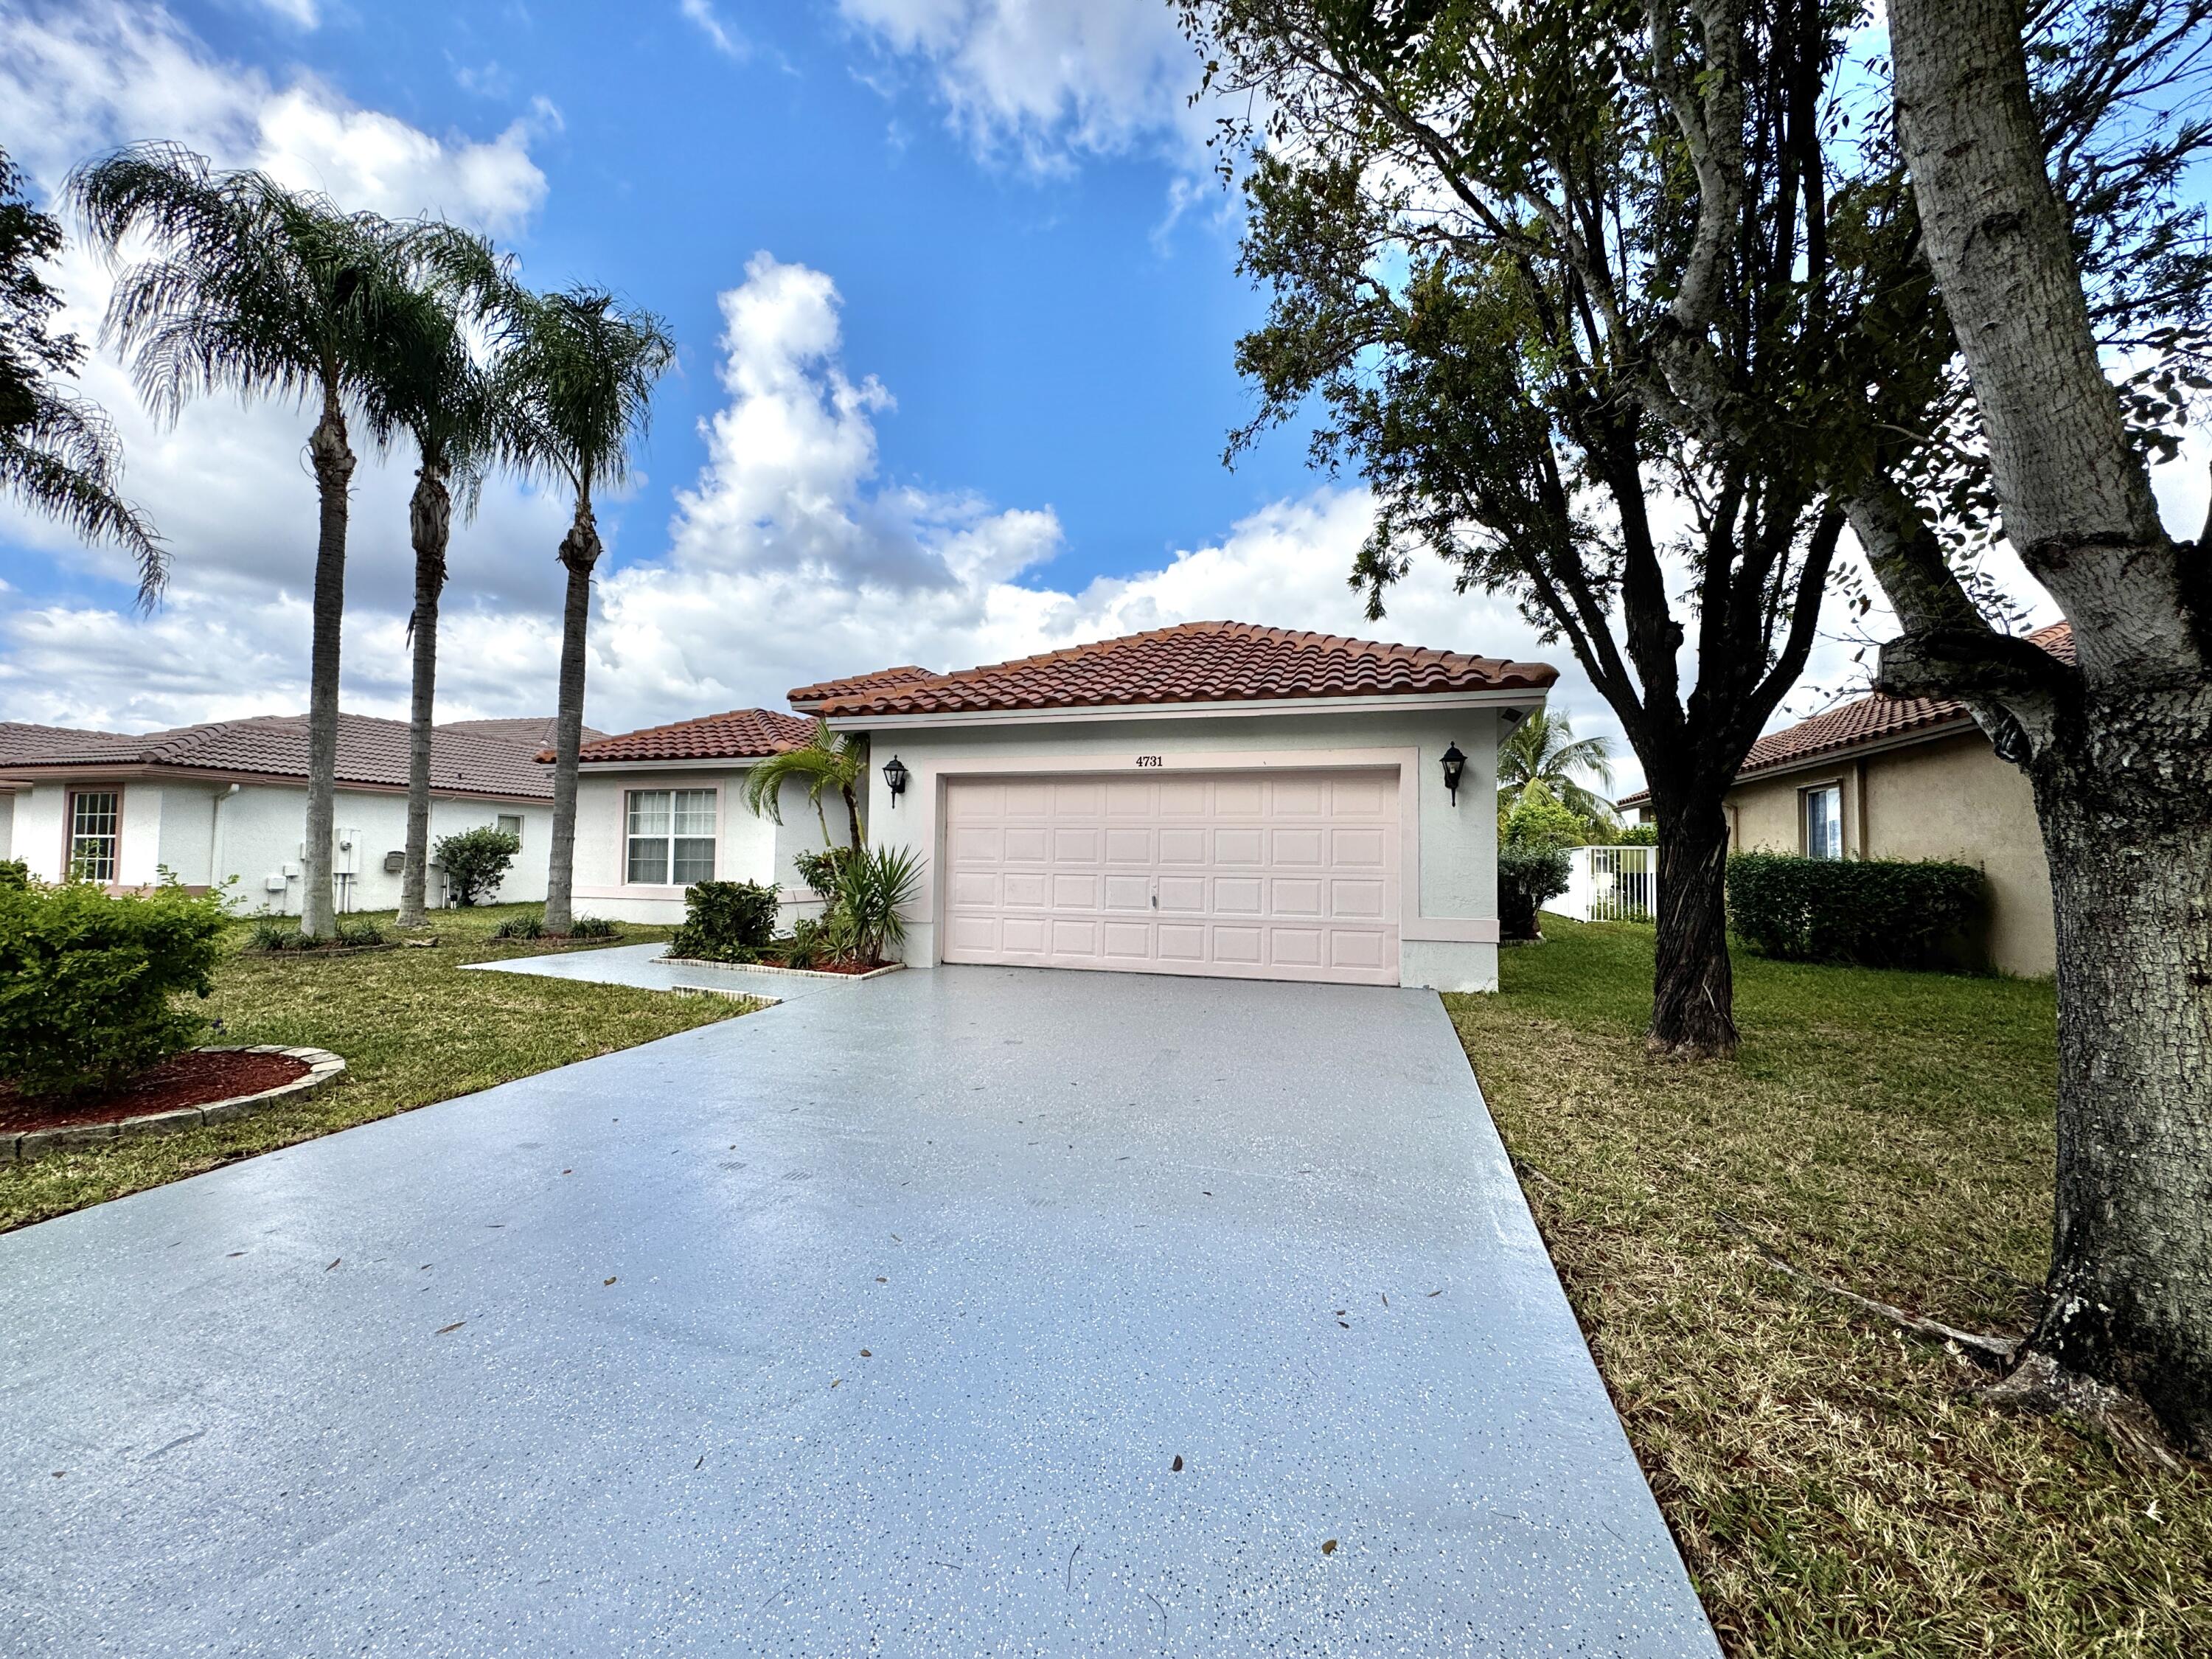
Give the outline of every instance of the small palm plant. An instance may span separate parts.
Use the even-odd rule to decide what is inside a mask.
[[[566,934],[571,925],[577,770],[582,727],[591,579],[602,550],[592,504],[594,489],[618,487],[628,477],[630,443],[647,429],[653,387],[674,359],[674,345],[660,320],[647,311],[623,309],[605,291],[580,287],[544,295],[510,287],[501,300],[499,362],[494,372],[496,393],[513,422],[510,453],[521,469],[573,494],[573,516],[557,555],[567,573],[555,747],[554,805],[545,915],[547,931]]]
[[[124,350],[141,392],[157,416],[173,422],[191,398],[222,392],[313,404],[319,411],[307,445],[320,504],[313,585],[308,775],[301,932],[311,939],[331,937],[336,923],[331,872],[335,811],[340,641],[350,480],[356,463],[346,421],[415,319],[404,303],[409,276],[389,224],[374,215],[344,213],[320,194],[291,190],[257,170],[215,173],[206,159],[172,143],[133,144],[76,170],[65,189],[91,244],[112,263],[132,239],[143,237],[150,255],[121,271],[105,319],[102,335]]]
[[[835,955],[867,967],[888,960],[903,946],[907,936],[903,907],[911,902],[920,888],[923,862],[909,848],[876,848],[843,861],[822,925]]]
[[[1510,815],[1524,791],[1534,786],[1580,817],[1597,825],[1611,822],[1614,815],[1611,800],[1581,784],[1574,774],[1585,771],[1604,787],[1611,787],[1610,744],[1601,736],[1577,739],[1566,714],[1539,709],[1529,714],[1499,744],[1498,762],[1498,809],[1501,822]]]
[[[750,811],[781,825],[780,793],[787,780],[801,781],[820,823],[825,847],[835,848],[823,804],[824,796],[835,789],[846,806],[851,848],[857,854],[865,847],[865,829],[856,793],[868,761],[866,740],[851,734],[833,734],[826,721],[818,720],[807,743],[764,759],[750,769],[743,795]]]
[[[0,149],[0,492],[60,522],[88,541],[106,539],[119,543],[137,562],[140,607],[151,609],[166,580],[167,555],[143,514],[119,495],[120,450],[112,425],[100,407],[60,389],[51,378],[72,374],[84,361],[84,348],[74,335],[50,333],[49,326],[63,300],[36,269],[60,252],[64,237],[58,220],[33,208],[25,196],[22,178],[4,149]]]

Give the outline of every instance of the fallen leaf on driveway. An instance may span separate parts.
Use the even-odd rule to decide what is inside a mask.
[[[1325,1556],[1333,1554],[1338,1547],[1338,1542],[1336,1539],[1332,1538],[1323,1541],[1322,1547],[1322,1552]]]
[[[1387,1293],[1381,1293],[1382,1304],[1387,1308],[1389,1305]]]
[[[246,1253],[241,1250],[228,1253],[228,1258],[235,1258],[242,1255]]]
[[[830,1389],[834,1389],[841,1384],[842,1378],[833,1380],[829,1386]]]
[[[877,1276],[875,1282],[881,1284],[887,1284],[888,1280],[886,1277],[883,1276]]]
[[[1177,1455],[1174,1458],[1171,1464],[1171,1472],[1182,1472],[1184,1468],[1184,1460],[1181,1455]]]
[[[1442,1290],[1440,1289],[1426,1293],[1427,1297],[1434,1297],[1442,1295]]]
[[[863,1347],[860,1352],[860,1357],[866,1358],[872,1357],[871,1350]]]
[[[602,1282],[605,1286],[611,1286],[618,1281],[616,1276],[610,1276]]]
[[[343,1257],[335,1259],[324,1269],[325,1273],[334,1270],[337,1266],[340,1265]]]
[[[433,1334],[440,1335],[447,1334],[461,1328],[467,1322],[459,1321],[440,1328]]]

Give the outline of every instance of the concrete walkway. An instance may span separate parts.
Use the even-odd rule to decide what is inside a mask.
[[[703,990],[783,1001],[826,990],[852,990],[858,986],[850,979],[665,960],[666,945],[658,942],[465,964],[464,970],[526,974],[661,991]]]
[[[1568,1310],[1440,1004],[1419,992],[951,968],[844,988],[359,1128],[0,1237],[0,1653],[482,1655],[1699,1655],[1716,1647]]]

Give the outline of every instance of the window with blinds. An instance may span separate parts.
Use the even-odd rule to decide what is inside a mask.
[[[636,884],[684,885],[714,878],[715,792],[712,789],[629,791],[626,797],[627,834],[625,880]]]

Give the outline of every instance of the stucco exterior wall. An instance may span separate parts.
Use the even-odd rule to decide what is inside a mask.
[[[1844,846],[1849,857],[1951,860],[1982,868],[1990,884],[1986,951],[1991,965],[2005,973],[2038,976],[2055,972],[2055,927],[2049,878],[2029,784],[2020,769],[1997,758],[1985,738],[1974,731],[1854,757],[1847,752],[1811,767],[1753,780],[1729,792],[1733,849],[1802,853],[1801,792],[1832,781],[1842,783]]]
[[[787,781],[778,796],[781,825],[749,811],[742,795],[748,765],[731,764],[708,768],[609,768],[587,770],[580,776],[574,878],[574,902],[580,914],[647,923],[679,924],[686,915],[683,886],[629,884],[626,878],[626,793],[639,789],[714,789],[716,793],[716,879],[775,883],[781,889],[781,927],[820,909],[791,862],[798,853],[819,850],[823,844],[822,825],[802,787]],[[848,831],[842,802],[833,799],[823,803],[830,833],[842,840]]]
[[[15,793],[4,788],[0,788],[0,860],[12,859]]]
[[[923,890],[910,908],[906,962],[919,968],[937,964],[941,894],[937,877],[946,779],[967,772],[1018,770],[1022,761],[1109,775],[1134,770],[1138,755],[1158,756],[1165,770],[1202,769],[1220,757],[1281,756],[1284,766],[1297,766],[1302,751],[1316,760],[1365,754],[1368,764],[1410,767],[1413,781],[1415,854],[1401,870],[1407,915],[1401,917],[1401,983],[1453,990],[1495,990],[1498,978],[1495,799],[1498,709],[1486,706],[1468,708],[888,727],[870,732],[872,774],[896,754],[910,771],[909,787],[896,804],[878,787],[866,811],[871,844],[912,847],[925,860]],[[1439,757],[1455,741],[1469,760],[1455,806],[1443,787]]]
[[[307,794],[304,786],[250,782],[238,787],[170,779],[104,781],[90,778],[33,784],[18,794],[18,853],[41,879],[60,879],[66,854],[66,799],[75,788],[112,788],[122,796],[118,885],[152,884],[164,867],[188,886],[215,885],[232,878],[231,908],[242,913],[297,915],[302,900],[301,868]],[[406,803],[403,793],[340,789],[336,797],[336,826],[353,848],[334,853],[335,868],[353,872],[352,882],[337,884],[342,910],[392,910],[398,906],[402,877],[382,868],[386,854],[404,849]],[[471,828],[494,826],[502,815],[521,818],[521,848],[495,896],[499,902],[543,902],[550,837],[550,804],[436,795],[432,801],[430,841]],[[443,899],[434,871],[430,897],[434,906]]]

